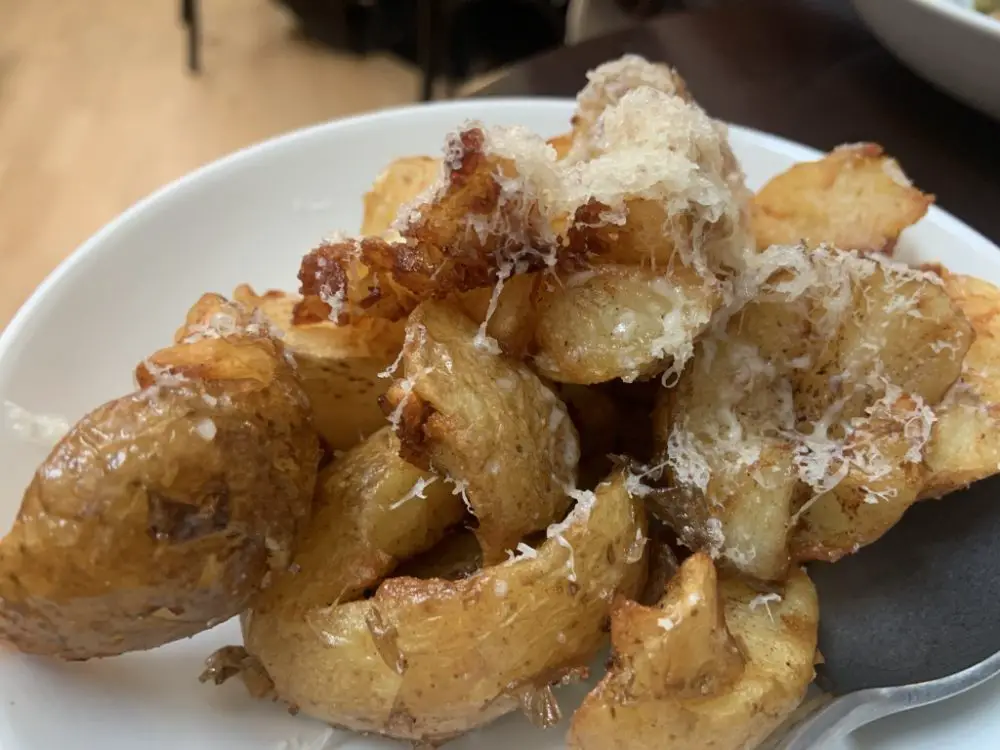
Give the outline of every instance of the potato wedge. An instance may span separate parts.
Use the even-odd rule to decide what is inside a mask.
[[[534,364],[541,374],[558,382],[588,385],[618,379],[628,382],[661,374],[666,370],[679,374],[693,354],[693,342],[706,328],[722,296],[694,273],[680,267],[672,274],[627,266],[601,266],[570,277],[561,285],[542,295],[536,316]]]
[[[783,579],[790,560],[833,560],[875,540],[893,525],[916,498],[926,476],[923,464],[937,406],[960,374],[962,360],[973,338],[969,323],[952,304],[937,278],[887,261],[833,250],[774,246],[757,257],[740,284],[749,302],[699,344],[692,365],[675,390],[663,394],[656,416],[661,454],[673,489],[662,497],[659,510],[689,547],[708,550],[742,572],[764,579]]]
[[[460,580],[391,578],[381,584],[372,598],[334,605],[343,586],[323,583],[320,605],[301,611],[296,600],[294,617],[276,610],[255,612],[244,621],[247,650],[258,658],[274,681],[277,695],[309,715],[338,726],[434,744],[488,722],[537,696],[550,703],[549,685],[588,662],[604,638],[602,628],[615,593],[636,596],[645,575],[645,520],[641,505],[630,498],[619,475],[592,493],[580,493],[575,511],[549,532],[549,539],[538,548]],[[312,526],[318,547],[351,550],[354,540],[336,525]]]
[[[233,292],[235,299],[261,312],[272,332],[281,339],[287,353],[293,357],[302,386],[309,399],[314,425],[331,449],[345,451],[386,424],[378,399],[386,392],[391,380],[378,377],[393,361],[402,347],[403,323],[374,318],[366,318],[347,325],[339,326],[330,321],[314,323],[296,323],[293,309],[301,298],[278,291],[270,291],[258,296],[250,286],[242,285]]]
[[[219,683],[239,672],[254,694],[276,695],[309,711],[309,703],[305,698],[312,690],[321,695],[326,682],[350,679],[342,674],[322,672],[326,647],[322,634],[312,629],[306,613],[333,609],[340,603],[360,599],[368,588],[373,590],[400,561],[432,547],[465,516],[465,508],[460,498],[441,481],[398,458],[399,444],[390,428],[386,426],[324,468],[319,475],[314,518],[306,529],[291,565],[278,572],[242,619],[246,648],[228,647],[211,660],[203,680],[212,679]],[[230,668],[212,661],[230,662],[233,648],[241,654],[241,668]],[[257,686],[263,675],[269,681],[265,692]]]
[[[307,401],[279,342],[240,326],[246,314],[214,296],[202,300],[222,315],[224,331],[214,330],[153,354],[136,373],[142,390],[99,407],[77,423],[40,466],[26,492],[12,531],[0,542],[0,637],[24,651],[75,660],[151,648],[198,633],[244,610],[268,575],[288,565],[295,539],[309,517],[319,455],[318,439],[309,419]]]
[[[894,401],[878,404],[867,419],[859,421],[843,445],[843,462],[847,470],[836,485],[809,500],[797,510],[789,546],[794,560],[823,560],[832,562],[876,540],[899,521],[903,514],[915,501],[925,481],[925,469],[918,459],[926,452],[935,418],[933,411],[912,396],[901,396]]]
[[[389,164],[377,178],[371,188],[364,196],[364,213],[360,232],[364,236],[390,236],[394,231],[392,227],[402,207],[414,201],[441,177],[443,170],[441,160],[426,156],[412,156],[398,159]]]
[[[650,608],[619,598],[612,613],[613,659],[608,673],[575,714],[567,743],[574,750],[696,750],[711,747],[720,750],[751,750],[775,730],[801,702],[813,678],[819,614],[815,589],[805,573],[795,569],[781,593],[762,594],[738,578],[717,580],[714,568],[707,555],[697,554],[685,561],[660,603]]]
[[[386,408],[402,442],[404,459],[433,468],[462,484],[478,523],[477,533],[487,565],[500,561],[529,533],[545,528],[564,514],[568,503],[567,488],[576,487],[576,472],[580,454],[578,436],[562,402],[527,367],[477,344],[478,327],[455,306],[444,303],[424,302],[409,318],[402,360],[404,378],[394,383],[386,397]]]
[[[936,412],[937,416],[925,461],[930,475],[921,493],[923,497],[940,497],[1000,471],[1000,377],[996,377],[1000,366],[1000,289],[985,281],[967,276],[945,273],[944,279],[945,288],[952,300],[964,311],[975,331],[975,338],[964,360],[961,379],[952,389]]]
[[[884,153],[881,147],[873,142],[840,146],[818,161],[797,164],[768,182],[752,199],[752,226],[758,249],[763,250],[770,246],[805,242],[811,246],[827,243],[845,250],[891,253],[902,231],[922,218],[934,201],[934,196],[923,193],[912,185],[896,161]]]

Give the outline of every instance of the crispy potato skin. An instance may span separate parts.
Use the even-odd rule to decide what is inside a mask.
[[[473,127],[449,136],[446,146],[449,157],[439,191],[398,220],[400,240],[390,242],[377,237],[326,243],[304,256],[299,273],[303,301],[296,310],[303,320],[326,319],[332,310],[329,299],[340,296],[338,322],[344,323],[368,315],[396,320],[406,316],[420,302],[495,285],[503,265],[517,257],[520,273],[545,268],[556,251],[556,241],[536,199],[523,190],[506,194],[501,182],[517,175],[510,161],[487,150],[486,135],[480,127]]]
[[[386,424],[378,399],[386,392],[391,380],[378,377],[393,361],[402,346],[404,324],[377,318],[367,318],[342,326],[326,321],[314,323],[295,323],[294,308],[300,298],[276,290],[257,295],[249,286],[243,285],[234,290],[234,299],[262,312],[274,334],[280,336],[286,352],[294,358],[298,377],[309,400],[314,425],[331,449],[345,451]]]
[[[542,690],[568,672],[585,664],[603,641],[602,627],[615,592],[636,596],[646,575],[642,547],[646,521],[640,504],[630,499],[621,476],[598,488],[588,512],[575,511],[567,520],[561,542],[553,538],[541,545],[534,555],[503,563],[460,580],[391,578],[382,583],[372,598],[334,605],[358,593],[333,576],[313,590],[323,596],[292,595],[291,610],[255,611],[245,622],[247,649],[259,657],[274,681],[277,694],[308,714],[338,726],[418,741],[439,742],[488,722],[516,708],[519,694]],[[325,551],[343,548],[353,561],[357,537],[347,536],[348,526],[326,523],[310,527],[315,546]],[[289,586],[312,587],[309,579],[346,568],[324,564],[319,568],[302,568]]]
[[[477,532],[487,565],[499,561],[529,533],[545,528],[564,514],[568,504],[567,487],[574,487],[580,453],[578,436],[561,400],[525,365],[476,345],[477,326],[454,305],[426,301],[410,316],[403,353],[403,377],[387,393],[387,406],[402,441],[405,459],[432,467],[465,484],[469,501],[478,520]]]
[[[897,162],[885,154],[878,144],[865,143],[839,147],[818,161],[798,164],[774,178],[755,195],[752,202],[752,225],[758,249],[763,250],[772,245],[805,242],[812,246],[827,243],[845,250],[891,253],[901,232],[921,219],[934,201],[934,196],[923,193],[909,184]]]
[[[442,161],[426,156],[402,157],[394,161],[377,177],[371,189],[364,195],[364,212],[361,230],[363,236],[385,236],[389,234],[401,208],[414,200],[442,176]]]
[[[14,527],[0,544],[0,636],[24,651],[75,660],[151,648],[197,633],[240,612],[247,606],[269,572],[287,565],[295,538],[309,517],[319,451],[317,435],[310,424],[305,397],[278,344],[267,337],[238,334],[180,344],[152,355],[139,369],[141,391],[103,405],[80,420],[40,466],[24,496]]]
[[[946,290],[955,304],[962,309],[975,331],[975,338],[964,360],[961,379],[950,392],[937,412],[938,420],[934,427],[926,461],[930,476],[921,493],[922,497],[940,497],[1000,471],[1000,380],[993,376],[1000,364],[1000,289],[985,281],[967,276],[945,273],[943,277]]]
[[[804,572],[795,570],[776,601],[758,600],[759,592],[740,579],[730,578],[717,583],[710,558],[697,553],[686,561],[658,605],[648,608],[620,598],[612,614],[613,661],[608,673],[575,714],[567,743],[573,750],[700,750],[709,747],[721,750],[751,750],[767,737],[800,703],[813,677],[819,614],[815,589]]]

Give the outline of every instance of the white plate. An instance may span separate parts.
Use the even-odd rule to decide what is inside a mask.
[[[874,34],[903,62],[927,80],[970,105],[1000,120],[1000,22],[974,10],[974,0],[853,0],[856,8]]]
[[[492,124],[522,124],[550,136],[565,129],[573,106],[567,101],[534,100],[467,101],[390,111],[304,130],[235,154],[165,188],[128,211],[85,244],[44,282],[0,338],[0,401],[10,401],[33,412],[63,416],[72,421],[97,404],[131,390],[131,368],[146,354],[166,343],[190,304],[205,290],[227,293],[239,282],[294,290],[300,257],[326,233],[359,226],[362,194],[385,163],[401,155],[438,152],[445,134],[470,117]],[[90,663],[64,664],[0,652],[0,750],[319,750],[330,731],[306,718],[293,718],[275,705],[250,700],[239,683],[217,688],[197,684],[203,658],[217,647],[240,640],[237,625],[233,621],[206,634],[153,651]],[[1000,684],[999,680],[951,702],[890,721],[861,733],[853,747],[907,750],[1000,746]],[[1000,282],[1000,252],[990,242],[936,207],[901,243],[902,254],[911,261],[945,260],[950,268]],[[812,150],[753,131],[733,127],[732,142],[754,188],[795,162],[816,157]],[[0,530],[14,517],[23,487],[48,448],[23,441],[7,424],[0,432]],[[516,715],[449,746],[457,750],[519,747],[527,750],[562,747],[562,731],[537,732]],[[328,745],[355,750],[401,746],[387,742],[339,734]]]

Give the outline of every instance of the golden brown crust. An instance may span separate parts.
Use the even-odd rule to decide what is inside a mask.
[[[544,227],[534,197],[519,191],[505,192],[500,182],[517,174],[509,161],[487,152],[485,131],[474,126],[449,137],[443,180],[438,191],[418,205],[403,209],[397,223],[401,241],[391,243],[374,237],[324,244],[304,257],[300,272],[301,292],[306,299],[301,310],[309,308],[312,316],[330,316],[332,299],[337,301],[336,321],[345,323],[361,315],[371,315],[398,319],[413,309],[420,300],[437,299],[496,284],[500,267],[517,256],[520,273],[546,267],[546,253],[555,251],[554,238],[543,237]]]
[[[708,556],[696,554],[686,561],[658,604],[648,608],[620,598],[612,613],[613,658],[608,673],[575,714],[567,743],[575,750],[700,750],[709,746],[721,750],[751,750],[772,732],[800,703],[813,676],[819,615],[815,590],[804,571],[794,570],[782,591],[760,592],[741,580],[730,578],[717,582],[714,568]]]
[[[404,377],[396,382],[387,395],[387,409],[406,450],[405,457],[418,465],[431,466],[466,485],[468,499],[478,519],[477,533],[488,565],[503,559],[528,533],[542,529],[560,518],[568,505],[567,489],[575,486],[579,447],[577,434],[560,400],[526,366],[477,344],[477,326],[454,305],[427,301],[410,316],[402,363]]]
[[[845,250],[891,253],[901,232],[921,219],[934,201],[934,196],[924,193],[910,185],[897,162],[885,154],[881,146],[870,142],[837,148],[818,161],[797,164],[773,179],[754,196],[752,203],[752,225],[758,249],[762,250],[772,245],[806,242],[811,246],[827,243]]]
[[[427,156],[413,156],[395,160],[377,177],[372,187],[364,196],[364,212],[361,230],[363,236],[386,236],[390,233],[401,208],[414,200],[429,188],[439,179],[442,169],[441,161]]]
[[[619,475],[586,498],[549,541],[519,559],[490,567],[458,580],[390,578],[368,599],[358,599],[359,586],[341,581],[345,574],[355,575],[358,565],[302,564],[295,576],[288,576],[265,594],[276,605],[258,609],[244,621],[247,649],[267,669],[279,697],[315,717],[339,726],[422,742],[437,743],[498,718],[536,695],[549,696],[548,685],[586,665],[604,638],[604,626],[615,592],[634,597],[641,587],[646,569],[641,545],[646,529],[641,505],[630,498]],[[305,549],[336,550],[350,560],[367,559],[365,542],[346,524],[325,521],[321,510]],[[371,507],[370,516],[381,527],[387,522],[386,511]],[[357,508],[362,496],[342,495],[341,503]],[[363,506],[381,505],[376,494],[367,493]],[[439,514],[427,513],[427,522],[439,528]],[[279,603],[272,592],[284,591]]]
[[[669,369],[680,373],[693,352],[693,342],[708,325],[721,297],[718,289],[679,263],[672,273],[622,265],[604,265],[568,278],[540,293],[534,313],[535,366],[542,375],[558,382],[582,384],[602,383],[620,379],[629,382],[658,375]]]
[[[1000,289],[986,281],[963,275],[943,273],[945,290],[970,321],[975,332],[975,338],[963,362],[962,376],[938,410],[926,461],[929,478],[921,497],[940,497],[1000,471],[1000,379],[994,376],[1000,366]]]
[[[259,296],[249,286],[243,285],[234,290],[234,298],[260,312],[269,329],[280,338],[285,350],[294,360],[298,377],[309,400],[313,423],[332,450],[346,450],[386,424],[378,402],[391,382],[389,378],[379,377],[391,364],[402,348],[403,324],[378,318],[364,318],[346,325],[336,325],[327,319],[316,323],[296,322],[293,310],[300,298],[277,291],[269,291]]]
[[[80,420],[37,470],[11,531],[0,544],[0,636],[24,651],[77,660],[151,648],[201,631],[244,610],[269,573],[287,564],[295,538],[309,516],[318,458],[318,440],[309,420],[305,396],[278,343],[263,335],[236,332],[175,345],[153,355],[138,368],[141,391],[103,405]]]

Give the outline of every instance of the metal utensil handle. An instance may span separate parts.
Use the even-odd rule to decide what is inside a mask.
[[[768,739],[764,746],[768,750],[818,750],[827,743],[846,736],[855,730],[877,719],[914,708],[928,705],[960,694],[984,682],[1000,673],[1000,651],[982,662],[958,673],[940,679],[908,686],[867,690],[832,699],[817,692],[806,698],[801,711],[797,712]]]

